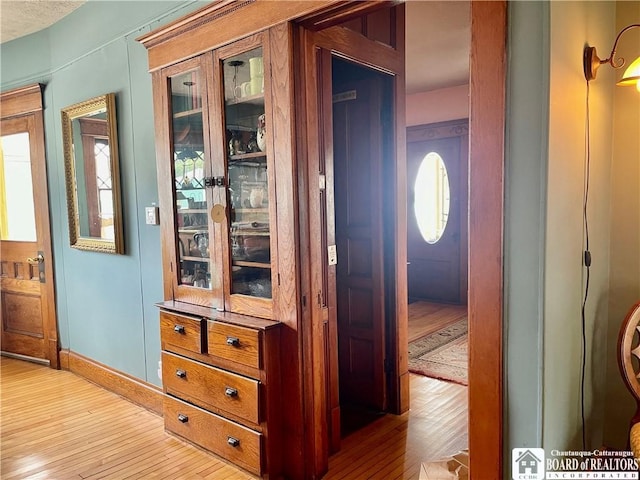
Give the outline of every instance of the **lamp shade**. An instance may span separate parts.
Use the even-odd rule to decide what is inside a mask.
[[[621,80],[616,85],[635,85],[637,90],[640,92],[640,56],[633,61],[625,71]]]

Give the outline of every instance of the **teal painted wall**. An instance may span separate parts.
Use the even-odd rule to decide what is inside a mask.
[[[160,355],[158,312],[153,303],[162,300],[162,278],[159,227],[145,225],[144,207],[158,202],[155,160],[151,79],[147,69],[147,51],[135,38],[201,6],[199,2],[135,1],[90,1],[46,30],[3,44],[1,50],[1,90],[37,82],[45,83],[45,131],[59,330],[62,348],[66,348],[133,376],[158,385],[157,366]],[[109,92],[115,92],[119,142],[122,198],[126,255],[113,255],[81,251],[69,247],[60,110],[66,106]]]
[[[507,133],[505,189],[505,244],[504,273],[505,295],[504,315],[505,392],[504,400],[505,422],[505,465],[510,466],[511,449],[515,447],[540,447],[542,443],[543,306],[544,302],[544,254],[548,128],[549,50],[549,4],[545,2],[513,2],[509,4],[508,29]],[[505,468],[505,478],[511,478],[510,468]]]

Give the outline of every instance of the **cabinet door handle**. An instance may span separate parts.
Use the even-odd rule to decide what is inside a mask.
[[[180,421],[182,423],[187,423],[188,421],[188,416],[183,414],[178,414],[178,421]]]
[[[229,436],[227,440],[228,444],[234,448],[239,446],[240,444],[240,440],[233,437]]]
[[[229,397],[237,397],[238,393],[237,389],[230,387],[226,387],[225,390],[225,395]]]
[[[187,374],[186,371],[178,369],[177,371],[176,369],[176,376],[180,378],[185,378]]]
[[[240,345],[240,340],[236,337],[227,337],[226,343],[230,346],[237,347],[241,346]]]
[[[174,331],[177,333],[181,334],[185,334],[185,327],[182,325],[175,325],[174,327]]]

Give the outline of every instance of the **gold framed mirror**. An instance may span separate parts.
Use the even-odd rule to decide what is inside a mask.
[[[115,93],[108,93],[62,109],[62,119],[68,216],[71,247],[79,249],[100,252],[123,254],[124,250],[121,203],[119,181],[119,165],[115,100]]]

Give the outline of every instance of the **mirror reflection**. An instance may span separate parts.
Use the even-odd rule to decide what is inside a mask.
[[[117,132],[115,116],[115,95],[111,93],[70,106],[62,110],[62,117],[65,157],[65,166],[70,236],[71,246],[80,249],[113,253],[123,253],[119,184],[119,172],[117,148]]]

